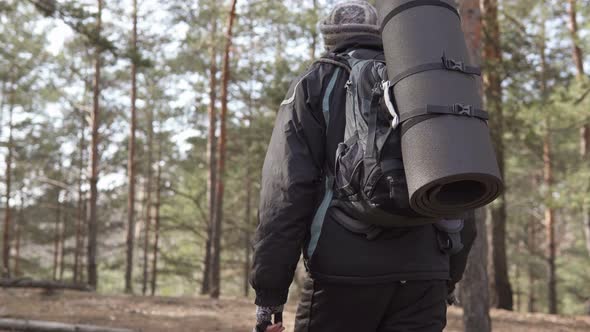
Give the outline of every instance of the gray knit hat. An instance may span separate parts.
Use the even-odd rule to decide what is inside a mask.
[[[330,13],[320,24],[319,28],[324,38],[325,45],[328,50],[333,48],[339,43],[349,38],[360,35],[380,35],[380,30],[378,25],[378,17],[376,9],[368,1],[357,0],[341,2],[335,6]]]

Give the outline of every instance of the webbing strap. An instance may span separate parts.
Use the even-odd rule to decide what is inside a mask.
[[[334,177],[328,174],[332,173],[327,166],[326,168],[327,175],[325,179],[326,185],[324,197],[321,204],[317,210],[312,222],[310,233],[311,235],[308,247],[308,257],[311,257],[316,249],[323,226],[324,220],[334,195],[333,191]],[[340,72],[340,68],[345,68],[350,72],[349,68],[336,61],[333,62],[325,62],[339,66],[334,72],[325,92],[322,105],[324,118],[326,123],[326,134],[328,130],[330,118],[330,101]]]
[[[426,108],[422,108],[416,109],[412,111],[401,115],[401,121],[404,122],[408,120],[416,117],[425,115],[442,114],[465,116],[473,117],[478,118],[484,120],[489,120],[489,115],[486,111],[474,108],[470,105],[458,104],[449,106],[433,105],[427,105]]]
[[[434,70],[445,70],[454,71],[462,73],[469,75],[481,76],[481,69],[478,67],[466,65],[463,61],[458,61],[453,59],[449,59],[444,54],[441,62],[423,64],[408,69],[397,75],[392,79],[390,81],[390,86],[394,86],[404,79],[419,73]]]
[[[307,253],[309,258],[311,258],[317,246],[321,233],[326,215],[332,201],[334,193],[333,194],[334,177],[328,176],[325,181],[326,183],[326,192],[321,204],[316,212],[311,226],[310,233],[311,235],[308,247]]]
[[[391,19],[392,19],[399,14],[409,9],[421,6],[436,6],[448,9],[455,14],[460,18],[460,14],[458,10],[453,6],[445,2],[438,0],[415,0],[403,4],[397,7],[388,14],[384,19],[382,23],[381,30],[381,34],[384,29]]]
[[[330,102],[332,94],[334,90],[337,79],[340,72],[340,68],[337,68],[334,73],[328,85],[325,93],[324,96],[322,105],[324,118],[325,119],[326,127],[327,128],[329,127],[330,113]]]
[[[318,63],[324,63],[329,64],[342,68],[347,71],[347,73],[351,74],[351,68],[347,65],[341,62],[327,58],[321,58],[316,61]]]

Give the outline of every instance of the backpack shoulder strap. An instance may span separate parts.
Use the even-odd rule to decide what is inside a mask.
[[[349,63],[345,58],[344,56],[334,53],[330,53],[326,55],[315,61],[314,63],[321,63],[330,64],[343,69],[348,73],[350,74],[351,72],[351,67]]]

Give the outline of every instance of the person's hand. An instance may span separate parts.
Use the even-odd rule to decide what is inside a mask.
[[[286,331],[282,324],[282,318],[283,306],[269,307],[262,307],[258,306],[256,312],[257,322],[255,327],[254,332],[281,332]],[[274,325],[272,323],[273,314],[275,318]]]
[[[459,305],[459,302],[456,296],[455,291],[456,287],[454,283],[450,282],[448,284],[447,301],[448,306]]]

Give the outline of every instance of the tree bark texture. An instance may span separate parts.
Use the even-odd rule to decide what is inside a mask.
[[[544,185],[546,189],[545,202],[545,216],[544,216],[546,236],[546,252],[547,272],[548,276],[547,281],[548,310],[550,314],[558,314],[556,263],[555,221],[555,211],[552,205],[553,197],[554,176],[553,171],[553,154],[551,124],[551,115],[547,113],[544,124],[545,126],[545,131],[543,139],[543,175]],[[546,24],[544,20],[541,26],[540,59],[541,57],[541,89],[542,105],[548,104],[548,90],[547,65]],[[546,5],[544,1],[541,5]]]
[[[487,261],[487,242],[486,219],[485,212],[481,209],[471,214],[469,219],[465,222],[475,222],[478,232],[478,234],[471,250],[466,270],[460,286],[461,292],[461,299],[464,310],[463,322],[465,331],[491,332],[491,325],[488,286]],[[481,64],[482,33],[482,18],[479,4],[479,0],[460,0],[459,7],[462,18],[462,24],[471,58],[472,63],[477,65]]]
[[[91,286],[95,288],[98,286],[97,255],[98,212],[97,210],[98,192],[97,188],[99,173],[99,153],[98,149],[99,141],[100,103],[101,63],[101,57],[102,47],[97,44],[95,58],[95,71],[93,87],[92,133],[91,156],[90,193],[90,213],[88,226],[87,273],[88,281]],[[96,33],[99,38],[101,33],[102,23],[102,0],[97,0],[98,9]]]
[[[24,227],[25,220],[24,211],[24,191],[22,186],[20,192],[20,204],[18,221],[15,228],[15,234],[16,240],[15,247],[14,268],[13,273],[15,277],[19,277],[21,273],[20,269],[21,251],[21,246],[22,230]]]
[[[131,108],[130,131],[128,158],[128,200],[127,204],[128,216],[126,247],[126,259],[125,282],[125,293],[129,294],[133,293],[133,265],[134,251],[135,229],[135,195],[136,173],[135,148],[136,132],[136,112],[137,74],[137,0],[133,0],[133,12],[132,16],[133,23],[132,42],[131,77]]]
[[[159,250],[160,222],[161,194],[162,185],[161,184],[161,174],[162,152],[162,139],[160,134],[158,149],[158,162],[156,180],[156,195],[155,210],[154,239],[153,250],[152,265],[151,288],[151,295],[154,296],[156,291],[157,283],[157,269]]]
[[[16,91],[14,85],[14,78],[11,83],[11,89],[9,99],[9,124],[8,151],[6,159],[6,166],[5,185],[6,189],[4,217],[3,242],[2,264],[2,277],[10,277],[11,274],[10,267],[11,220],[12,222],[10,199],[11,195],[12,175],[13,152],[14,148],[14,137],[13,133],[14,129],[14,121],[13,117]]]
[[[491,114],[490,125],[493,140],[502,177],[505,177],[504,148],[503,134],[504,130],[504,119],[502,105],[502,81],[499,70],[502,65],[502,55],[498,17],[498,0],[482,0],[481,4],[483,19],[484,39],[483,55],[485,64],[484,77],[484,90],[486,105]],[[505,193],[498,200],[492,208],[492,256],[492,276],[493,302],[498,309],[513,310],[513,294],[508,275],[508,267],[506,251],[506,230],[507,214]]]
[[[66,230],[68,222],[68,218],[69,214],[68,211],[64,209],[61,218],[60,222],[59,237],[59,250],[60,254],[59,263],[59,275],[58,280],[63,281],[65,266],[66,239],[65,238],[67,230]],[[67,198],[63,200],[67,201]]]
[[[473,220],[467,220],[467,222],[476,222],[478,233],[469,256],[469,260],[467,266],[461,285],[461,303],[464,310],[463,323],[465,332],[492,332],[492,324],[490,316],[490,297],[488,283],[488,273],[487,269],[488,263],[486,214],[484,209],[476,211],[472,216]]]
[[[580,46],[580,42],[578,33],[577,10],[577,0],[568,0],[569,27],[572,40],[572,55],[577,71],[578,76],[583,77],[585,74],[584,65],[584,61],[583,52]]]
[[[552,161],[553,157],[552,146],[552,139],[551,134],[547,132],[544,138],[544,151],[543,155],[544,165],[544,177],[545,185],[548,191],[546,202],[547,205],[545,209],[545,222],[547,243],[547,247],[546,251],[548,268],[548,296],[549,314],[558,314],[557,295],[556,257],[555,219],[555,211],[551,206],[551,197],[554,183]]]
[[[142,292],[144,296],[147,292],[148,287],[149,255],[150,232],[152,217],[152,183],[153,151],[153,111],[151,108],[148,113],[148,142],[147,146],[148,152],[147,177],[146,190],[145,228],[144,246],[143,267]]]
[[[221,280],[220,275],[221,263],[221,245],[223,212],[224,182],[227,136],[228,91],[230,76],[230,56],[232,44],[233,31],[233,27],[236,15],[236,10],[237,0],[232,0],[230,12],[229,13],[223,64],[222,73],[221,107],[220,118],[220,138],[218,144],[217,174],[215,194],[216,194],[215,205],[214,222],[212,226],[211,266],[211,285],[210,294],[212,298],[218,298],[220,294]]]
[[[251,254],[251,236],[250,229],[252,221],[252,171],[251,167],[252,163],[250,153],[246,153],[246,161],[244,178],[245,180],[245,192],[246,196],[245,205],[245,217],[244,215],[245,225],[243,233],[244,239],[244,268],[243,289],[245,298],[249,296],[250,287],[249,280],[250,276]],[[248,126],[244,141],[246,148],[249,149],[252,143],[251,133],[252,115],[252,109],[253,107],[251,94],[248,98],[248,116],[247,114]]]
[[[57,191],[56,198],[55,218],[54,227],[54,239],[53,262],[53,280],[56,281],[58,280],[57,274],[58,274],[59,255],[60,247],[60,234],[61,214],[62,212],[60,199],[61,191]]]
[[[557,295],[556,257],[555,221],[555,212],[551,206],[551,198],[547,197],[547,203],[548,205],[545,210],[545,220],[547,243],[548,284],[548,292],[549,314],[558,314]],[[551,133],[546,133],[544,140],[544,167],[545,171],[544,176],[545,184],[549,191],[548,196],[551,196],[554,181],[553,174],[552,160],[553,158]]]
[[[216,156],[217,152],[217,139],[216,135],[217,123],[216,100],[217,100],[217,49],[216,45],[217,29],[217,19],[216,15],[212,15],[211,26],[211,37],[209,49],[210,54],[209,83],[209,95],[208,118],[209,124],[207,146],[208,174],[207,190],[208,206],[208,215],[207,232],[205,242],[205,255],[203,265],[203,272],[201,288],[201,295],[209,294],[210,290],[211,244],[212,246],[212,226],[214,222],[215,210],[215,198],[216,174],[217,160]]]
[[[537,309],[536,308],[536,303],[537,299],[535,285],[536,287],[536,276],[534,267],[534,263],[531,259],[528,263],[528,298],[527,311],[530,313],[535,313]],[[528,253],[533,254],[537,251],[536,242],[536,228],[535,221],[534,219],[529,222],[527,229],[528,235]]]
[[[311,31],[311,35],[310,56],[310,61],[314,61],[316,58],[316,53],[319,35],[318,37],[318,31],[316,23],[319,16],[319,9],[318,0],[312,0],[312,2],[313,8],[312,6],[314,20],[313,24]]]
[[[76,227],[75,244],[74,258],[73,275],[73,281],[76,283],[81,281],[80,275],[81,265],[80,263],[83,249],[82,236],[83,228],[86,224],[86,220],[84,203],[83,180],[83,176],[85,167],[84,160],[84,152],[86,148],[85,137],[85,120],[84,113],[80,112],[80,131],[79,154],[79,161],[78,168],[79,172],[78,177],[78,199]]]
[[[568,0],[569,25],[572,42],[572,57],[576,67],[578,79],[581,83],[585,83],[587,81],[585,73],[583,52],[580,45],[577,16],[577,0]],[[587,164],[590,162],[590,125],[584,124],[580,130],[580,153],[583,161]],[[590,207],[585,204],[583,210],[583,225],[585,237],[585,242],[588,253],[590,256]]]

